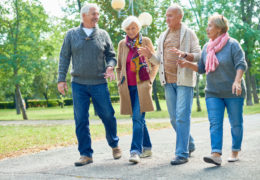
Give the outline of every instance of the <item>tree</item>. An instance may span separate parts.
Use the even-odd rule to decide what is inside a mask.
[[[0,68],[2,72],[10,73],[10,80],[8,81],[9,87],[15,89],[15,94],[18,103],[23,115],[23,119],[28,119],[24,105],[21,90],[28,91],[30,85],[33,79],[33,75],[37,73],[36,69],[42,65],[42,61],[41,57],[46,53],[46,49],[49,45],[45,42],[44,38],[44,33],[48,32],[48,25],[47,21],[46,21],[48,17],[40,3],[36,0],[28,1],[17,0],[9,1],[5,0],[0,2],[0,7],[1,15],[0,20],[1,24],[0,33],[2,37],[0,44]]]

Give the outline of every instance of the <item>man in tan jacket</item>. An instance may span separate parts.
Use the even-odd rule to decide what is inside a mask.
[[[196,83],[196,73],[187,68],[182,68],[175,63],[179,58],[183,58],[189,61],[197,62],[200,57],[200,48],[198,39],[195,33],[184,24],[182,23],[183,11],[179,5],[173,4],[167,9],[166,16],[166,20],[168,27],[168,29],[160,35],[158,42],[157,54],[153,54],[147,47],[143,48],[140,48],[139,53],[144,56],[145,56],[154,64],[160,64],[159,73],[160,80],[165,89],[165,95],[167,106],[171,121],[171,123],[176,132],[176,149],[175,153],[176,157],[171,162],[172,165],[179,165],[188,162],[188,158],[191,152],[195,150],[194,140],[190,135],[190,120],[193,98],[193,89]]]

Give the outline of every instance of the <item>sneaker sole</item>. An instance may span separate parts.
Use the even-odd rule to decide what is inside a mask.
[[[120,156],[116,157],[112,157],[116,160],[121,158],[121,156]]]
[[[235,162],[239,161],[238,157],[237,159],[228,159],[228,162]]]
[[[140,155],[140,158],[147,158],[153,156],[151,155],[146,155],[144,156]]]
[[[128,159],[130,160],[128,161],[136,164],[140,162],[140,161],[132,159]]]
[[[204,157],[203,160],[208,163],[214,164],[218,166],[222,165],[220,164],[222,163],[218,163],[214,161],[210,158]]]
[[[74,163],[75,166],[83,166],[94,162],[92,161],[88,161],[85,163]]]

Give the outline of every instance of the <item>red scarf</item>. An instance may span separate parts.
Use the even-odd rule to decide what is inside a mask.
[[[133,56],[131,60],[130,66],[130,70],[134,72],[136,72],[136,78],[137,82],[148,80],[150,79],[149,74],[149,69],[146,62],[144,57],[143,56],[139,56],[138,52],[138,48],[140,48],[142,44],[142,38],[141,34],[138,34],[134,39],[130,39],[127,35],[126,38],[126,44],[129,49],[133,51]]]

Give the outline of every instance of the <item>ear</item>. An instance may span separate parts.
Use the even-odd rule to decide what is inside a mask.
[[[222,34],[222,29],[221,28],[217,28],[218,33],[221,34]]]

